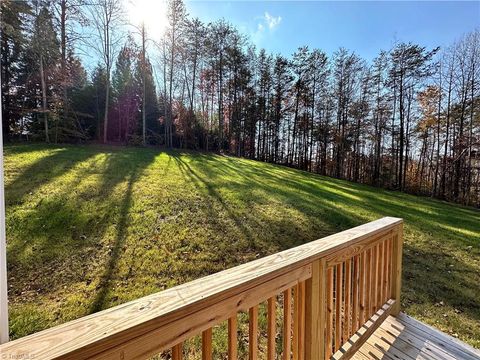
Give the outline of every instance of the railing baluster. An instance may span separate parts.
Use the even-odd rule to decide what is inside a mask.
[[[305,360],[323,360],[325,356],[325,333],[326,311],[326,299],[327,281],[326,260],[317,260],[312,263],[312,277],[306,281],[305,285],[306,323],[305,327],[306,331],[305,338]]]
[[[298,287],[299,291],[298,317],[298,360],[304,360],[305,356],[305,292],[306,288],[305,285],[305,281],[300,282]]]
[[[366,277],[365,284],[366,282],[365,293],[365,320],[369,318],[370,316],[371,293],[372,283],[371,278],[372,280],[372,271],[371,267],[372,261],[372,249],[368,249],[366,253],[366,264],[365,273]]]
[[[305,282],[300,282],[295,286],[294,291],[294,320],[293,343],[293,360],[304,360],[304,347],[305,325]]]
[[[294,291],[293,302],[293,331],[292,346],[292,350],[293,360],[299,360],[298,348],[299,340],[299,315],[298,317],[299,309],[299,284],[296,284],[293,290]]]
[[[345,277],[344,292],[345,296],[344,311],[343,339],[343,343],[347,341],[350,336],[351,308],[351,259],[348,259],[345,263]]]
[[[369,317],[373,316],[373,315],[376,311],[376,307],[377,301],[376,303],[377,293],[377,273],[378,263],[377,248],[375,245],[372,249],[372,255],[371,270],[372,276],[371,280],[372,284],[371,289],[371,300],[370,304]]]
[[[326,335],[325,356],[327,359],[330,358],[333,352],[332,350],[333,344],[333,313],[334,309],[333,298],[334,282],[333,275],[334,275],[332,266],[327,269],[327,294],[326,292],[327,300],[327,312]]]
[[[231,360],[236,360],[238,355],[237,354],[237,314],[235,314],[235,315],[229,318],[228,321],[228,359]]]
[[[385,241],[382,241],[379,245],[379,269],[378,271],[379,275],[378,284],[378,294],[379,296],[377,300],[377,309],[381,308],[381,307],[385,302],[383,290],[383,284],[384,274],[383,270],[384,266],[384,245]]]
[[[249,309],[249,360],[257,360],[258,340],[258,304]]]
[[[335,303],[336,307],[335,326],[335,351],[339,349],[342,344],[342,303],[343,269],[343,263],[341,263],[336,266],[336,286]]]
[[[275,360],[275,350],[276,328],[276,297],[272,297],[268,299],[267,330],[267,360]]]
[[[202,360],[212,360],[212,328],[210,328],[202,332]]]
[[[365,316],[366,300],[365,296],[366,292],[366,252],[362,252],[360,255],[360,268],[359,275],[360,273],[359,300],[360,305],[359,312],[359,325],[357,329],[363,325],[365,321]]]
[[[172,359],[175,360],[182,360],[183,351],[183,342],[182,342],[178,344],[172,347]]]
[[[349,336],[351,336],[357,331],[358,327],[359,293],[358,295],[359,289],[359,257],[358,255],[353,258],[353,279],[352,302],[352,327]]]
[[[284,309],[283,316],[284,314],[283,333],[283,360],[290,360],[291,356],[291,329],[292,325],[291,308],[291,289],[288,289],[283,292],[283,299],[284,303],[283,304]]]
[[[380,291],[380,280],[381,274],[380,276],[381,266],[380,267],[381,260],[380,243],[379,243],[375,245],[376,258],[375,263],[375,270],[374,270],[376,275],[375,278],[375,301],[372,307],[373,315],[379,308],[378,303],[379,305]]]
[[[392,292],[393,272],[393,245],[394,247],[393,241],[393,237],[389,239],[389,252],[388,256],[389,260],[388,269],[389,282],[388,291],[388,298],[392,298]]]
[[[385,241],[384,246],[384,262],[383,267],[384,265],[383,271],[384,275],[383,292],[383,296],[384,294],[383,300],[384,302],[389,299],[388,291],[389,283],[389,271],[388,273],[390,257],[389,259],[389,250],[390,238],[389,238]]]

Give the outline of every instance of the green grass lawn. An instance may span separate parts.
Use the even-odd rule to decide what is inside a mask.
[[[5,162],[11,335],[15,338],[215,272],[385,216],[403,217],[405,221],[404,268],[402,308],[405,312],[480,348],[480,212],[474,209],[315,175],[279,166],[230,157],[190,152],[149,149],[72,146],[19,145],[5,147]]]

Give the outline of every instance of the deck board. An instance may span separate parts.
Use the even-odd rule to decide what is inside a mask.
[[[353,357],[353,359],[361,360],[370,359],[405,360],[419,359],[424,360],[480,360],[480,351],[452,337],[414,319],[402,313],[397,317],[389,316]]]

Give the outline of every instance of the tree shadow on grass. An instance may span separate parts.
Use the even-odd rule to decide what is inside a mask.
[[[136,171],[129,175],[127,187],[124,198],[121,203],[120,211],[118,220],[116,224],[116,237],[114,241],[113,246],[110,250],[109,259],[106,265],[97,287],[98,290],[92,303],[89,310],[89,313],[100,311],[105,307],[106,298],[110,289],[113,276],[123,247],[126,240],[127,232],[129,210],[132,203],[132,193],[133,187],[138,175]]]
[[[53,155],[41,160],[33,164],[20,175],[29,178],[31,183],[37,184],[31,190],[23,189],[24,195],[29,194],[38,196],[39,184],[51,183],[55,185],[53,192],[47,192],[44,196],[27,205],[25,196],[16,197],[15,201],[19,206],[9,213],[7,209],[7,232],[12,234],[12,239],[7,233],[10,263],[16,265],[20,263],[27,265],[33,263],[37,266],[52,260],[61,260],[72,255],[72,249],[76,249],[89,244],[87,235],[92,235],[89,231],[93,228],[101,231],[101,227],[97,227],[94,214],[82,211],[82,207],[91,195],[92,188],[87,188],[82,191],[77,189],[96,167],[102,165],[89,163],[95,153],[88,153],[88,156],[77,156],[78,151],[75,156],[67,156],[66,164]],[[63,180],[60,184],[56,185],[56,178],[66,174],[73,170],[74,177],[68,180]],[[90,166],[79,167],[74,169],[74,165],[78,164],[84,161]],[[11,184],[12,188],[17,186],[22,188],[22,180]],[[54,171],[50,171],[52,160],[55,164]],[[31,251],[30,256],[25,253],[29,247]]]
[[[464,208],[434,200],[374,188],[359,184],[355,184],[355,190],[347,186],[348,182],[319,176],[315,174],[298,172],[290,169],[278,167],[270,169],[271,165],[261,164],[267,167],[265,171],[253,162],[243,165],[243,160],[238,160],[239,164],[229,165],[233,160],[227,157],[213,157],[217,164],[207,167],[208,176],[216,177],[220,176],[216,169],[221,166],[230,168],[231,174],[241,174],[247,184],[252,182],[264,189],[270,189],[285,195],[289,198],[305,200],[309,203],[313,200],[321,207],[323,202],[352,204],[354,208],[382,216],[390,216],[405,217],[409,222],[409,226],[415,226],[423,230],[426,223],[432,231],[438,231],[438,224],[447,224],[447,226],[456,227],[461,223],[461,227],[473,233],[478,232],[478,223],[480,219],[480,212],[474,209]],[[457,238],[459,233],[445,228],[449,236]],[[365,215],[352,216],[358,219],[355,223],[366,220]],[[466,237],[471,239],[476,235],[471,235]],[[204,158],[196,160],[204,162]]]
[[[262,234],[261,228],[277,230],[289,228],[295,229],[296,233],[292,235],[295,239],[287,244],[283,241],[274,237],[269,241],[276,243],[275,247],[282,250],[289,247],[313,240],[310,236],[315,232],[319,237],[331,233],[324,228],[337,229],[339,222],[346,227],[350,227],[359,223],[353,216],[321,202],[316,201],[313,194],[298,190],[297,184],[288,184],[289,180],[284,178],[280,182],[267,180],[265,176],[250,171],[241,164],[234,166],[225,161],[226,157],[218,156],[208,156],[201,154],[192,155],[187,153],[191,161],[189,165],[183,165],[188,176],[193,177],[207,188],[209,195],[213,196],[228,211],[229,217],[233,219],[237,226],[252,243],[254,238],[258,238],[257,233]],[[315,223],[311,223],[308,229],[302,233],[303,229],[298,227],[293,219],[276,219],[267,217],[252,208],[260,204],[270,205],[273,200],[289,206],[305,216],[305,220],[317,215]],[[221,193],[222,188],[233,197],[247,204],[248,213],[243,213],[231,210]],[[250,232],[243,218],[247,218],[247,222],[256,224],[257,230],[255,236]],[[333,202],[342,200],[334,194],[325,193],[323,197]],[[260,253],[264,250],[256,244]],[[180,154],[176,159],[182,158]]]
[[[209,196],[217,202],[234,222],[237,227],[244,235],[249,247],[253,250],[255,249],[255,243],[253,239],[251,231],[245,226],[242,221],[234,212],[219,192],[216,186],[208,181],[205,177],[203,177],[186,162],[183,160],[181,155],[171,154],[183,175],[199,188],[205,188]],[[215,217],[216,213],[211,215]]]
[[[41,157],[23,169],[19,173],[12,181],[7,183],[5,191],[6,197],[6,215],[9,277],[10,283],[14,285],[28,274],[28,278],[35,279],[27,284],[44,292],[45,287],[39,284],[41,275],[40,269],[47,267],[46,271],[54,271],[49,265],[61,261],[71,248],[77,248],[82,242],[82,228],[87,227],[85,215],[79,212],[76,205],[65,200],[64,193],[52,195],[48,193],[41,198],[37,192],[42,186],[55,183],[57,179],[75,169],[77,165],[90,159],[95,153],[88,149],[81,148],[74,152],[66,147],[57,148],[43,145],[15,146],[14,152],[9,146],[7,152],[11,154],[19,153],[23,154],[41,151],[49,151],[48,155]],[[62,236],[69,230],[72,234],[66,238]]]
[[[96,304],[91,307],[97,309],[102,306],[104,295],[108,293],[109,284],[125,238],[128,225],[128,213],[131,206],[132,187],[144,169],[152,163],[159,152],[154,150],[147,150],[140,153],[134,149],[92,151],[90,156],[77,156],[84,161],[89,161],[86,165],[74,169],[70,162],[65,167],[58,166],[56,173],[59,177],[63,172],[74,171],[62,184],[62,189],[43,198],[33,207],[21,208],[11,215],[8,228],[13,235],[8,247],[10,291],[17,296],[29,290],[34,290],[38,293],[52,293],[70,284],[91,279],[99,273],[101,277]],[[31,166],[41,173],[32,172],[31,176],[44,178],[54,182],[56,178],[50,178],[49,163],[43,162]],[[111,245],[106,231],[116,222],[116,234]],[[119,197],[115,191],[116,187],[126,182],[126,192]],[[99,269],[99,264],[106,260],[104,275]]]
[[[288,184],[290,188],[308,195],[319,201],[329,201],[345,203],[350,203],[356,208],[367,212],[376,213],[380,216],[391,216],[402,217],[408,221],[408,225],[423,231],[436,232],[440,231],[439,226],[443,227],[441,231],[447,234],[450,239],[464,242],[476,246],[480,245],[474,233],[478,233],[478,224],[480,220],[480,211],[472,208],[465,208],[428,198],[418,197],[406,194],[375,188],[360,184],[355,184],[355,190],[348,186],[348,182],[308,173],[297,174],[293,169],[281,169],[277,172],[273,169],[268,172],[270,177],[274,178],[276,183]],[[263,178],[261,169],[256,169],[254,165],[245,169],[241,166],[237,167],[247,176],[254,179]],[[473,234],[467,235],[458,231],[459,225],[463,229]],[[366,221],[364,217],[357,215],[358,221]]]
[[[92,150],[80,148],[73,152],[65,146],[65,148],[47,149],[52,152],[47,156],[43,156],[16,175],[14,179],[6,184],[5,189],[6,205],[8,206],[21,204],[25,201],[27,196],[31,194],[42,186],[53,181],[75,167],[79,163],[87,160],[96,154]],[[8,172],[6,175],[9,176]]]
[[[460,230],[466,230],[472,232],[479,232],[480,210],[464,208],[432,199],[428,199],[405,194],[401,194],[394,192],[391,193],[384,190],[368,188],[363,186],[353,190],[332,181],[327,181],[329,188],[348,194],[360,196],[362,201],[353,200],[357,206],[390,216],[403,217],[410,225],[422,231],[439,232],[439,226],[442,227],[442,232],[447,234],[449,239],[479,246],[480,242],[475,240],[475,235],[469,235],[461,234]]]
[[[89,313],[97,312],[107,307],[109,293],[111,289],[112,282],[115,277],[119,260],[125,250],[124,247],[128,235],[127,231],[129,224],[130,212],[133,202],[133,193],[135,184],[149,165],[154,162],[156,156],[160,152],[149,149],[142,152],[135,151],[116,153],[114,157],[109,160],[105,174],[108,174],[100,187],[100,195],[115,187],[119,182],[127,181],[126,188],[123,196],[118,203],[119,208],[115,223],[115,237],[112,244],[110,245],[108,259],[102,274],[100,278],[95,297],[90,306]]]

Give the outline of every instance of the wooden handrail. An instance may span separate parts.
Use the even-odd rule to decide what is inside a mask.
[[[354,262],[372,249],[380,249],[387,255],[388,244],[392,243],[391,262],[383,261],[382,266],[386,269],[391,269],[391,294],[381,290],[385,288],[382,277],[375,278],[380,285],[378,299],[371,303],[372,312],[364,308],[366,321],[391,298],[394,305],[393,313],[398,310],[400,292],[402,219],[387,217],[284,251],[145,297],[15,340],[0,346],[0,358],[71,359],[99,358],[104,359],[144,359],[163,350],[176,346],[174,355],[181,358],[181,349],[177,345],[192,336],[207,331],[220,322],[232,318],[238,311],[252,309],[265,300],[274,301],[277,294],[286,294],[294,289],[293,306],[297,308],[293,320],[295,329],[292,342],[294,358],[308,360],[329,357],[328,328],[329,315],[327,307],[329,294],[328,288],[329,276],[340,276],[332,269],[341,267],[347,261],[348,271],[360,270],[364,263]],[[356,292],[351,294],[359,308],[355,324],[362,326],[361,313],[361,300]],[[346,333],[335,324],[335,331],[341,331],[346,342],[345,335],[358,330],[348,324]],[[378,263],[375,271],[383,271]],[[354,287],[348,287],[348,297]],[[290,346],[290,341],[284,341],[285,346]],[[338,342],[332,351],[339,348]],[[231,351],[236,354],[236,348]]]

